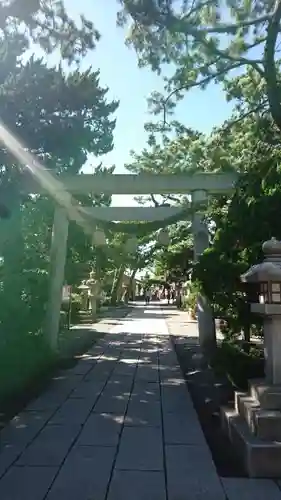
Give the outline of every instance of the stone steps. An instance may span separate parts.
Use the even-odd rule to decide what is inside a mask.
[[[250,396],[258,401],[263,409],[274,410],[281,410],[281,386],[271,386],[266,384],[264,380],[257,379],[249,382],[249,392]]]
[[[251,432],[259,438],[268,441],[281,441],[281,410],[269,410],[262,408],[257,400],[242,393],[235,393],[235,410],[246,422]]]
[[[247,423],[234,408],[221,407],[221,420],[224,431],[228,433],[230,440],[244,464],[245,469],[251,478],[281,478],[281,442],[267,441],[261,439],[253,434],[249,428]]]
[[[245,469],[250,477],[281,478],[281,387],[267,385],[264,380],[253,380],[249,382],[249,393],[235,392],[235,399],[234,408],[227,408],[225,407],[221,409],[221,420],[224,431],[228,433],[230,440],[240,456],[244,464]]]

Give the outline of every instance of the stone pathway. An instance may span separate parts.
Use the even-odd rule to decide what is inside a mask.
[[[54,380],[50,389],[33,402],[2,431],[0,449],[0,500],[204,500],[248,500],[268,497],[272,500],[281,500],[281,491],[273,481],[254,481],[242,479],[220,479],[218,476],[170,342],[165,320],[166,314],[153,304],[147,308],[136,306],[130,316],[122,320],[71,369],[63,372]]]

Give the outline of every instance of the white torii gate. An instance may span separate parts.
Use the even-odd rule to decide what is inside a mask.
[[[68,193],[70,197],[76,194],[110,194],[137,195],[190,194],[194,203],[207,201],[208,194],[230,194],[238,177],[237,174],[223,174],[199,173],[192,175],[154,175],[142,174],[138,175],[126,174],[84,174],[73,176],[66,175],[54,176],[56,193],[55,200],[59,200],[59,190],[62,189]],[[68,228],[70,213],[66,208],[56,204],[54,219],[50,261],[50,287],[46,318],[46,331],[51,347],[56,351],[58,344],[58,338],[62,292],[67,248]],[[182,211],[182,207],[164,207],[83,207],[82,215],[86,213],[94,218],[115,221],[142,221],[163,220]],[[199,340],[203,349],[214,342],[215,331],[211,311],[205,299],[201,296],[198,303],[198,316]],[[209,237],[207,227],[202,223],[203,213],[195,213],[193,220],[194,250],[194,257],[196,261],[199,256],[209,245]],[[28,178],[25,188],[30,193],[50,194],[50,189],[38,184],[35,179]]]

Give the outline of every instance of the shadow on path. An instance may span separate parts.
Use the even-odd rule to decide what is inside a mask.
[[[164,318],[157,314],[152,318],[147,317],[144,308],[135,307],[130,319],[112,327],[111,331],[85,354],[81,356],[76,365],[59,373],[53,380],[47,391],[29,404],[1,433],[0,460],[0,500],[150,500],[204,500],[226,500],[226,494],[217,473],[172,346],[169,339],[169,334]]]

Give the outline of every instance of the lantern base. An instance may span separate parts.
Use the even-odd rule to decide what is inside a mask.
[[[277,304],[271,303],[273,304],[265,303],[264,304],[258,303],[252,303],[251,306],[251,312],[263,316],[280,316],[281,318],[281,304]]]
[[[272,385],[281,386],[281,316],[273,316],[269,317],[265,317],[264,322],[264,346],[265,368],[265,374],[267,383]]]
[[[254,380],[249,382],[249,393],[235,393],[235,408],[221,408],[221,417],[223,429],[228,433],[231,442],[244,464],[245,469],[249,477],[264,478],[281,478],[281,385],[268,385],[265,380]]]
[[[197,314],[198,326],[199,342],[202,352],[207,360],[213,357],[216,351],[217,344],[216,341],[216,331],[215,324],[211,308],[209,303],[206,297],[201,294],[198,294],[197,301]]]

